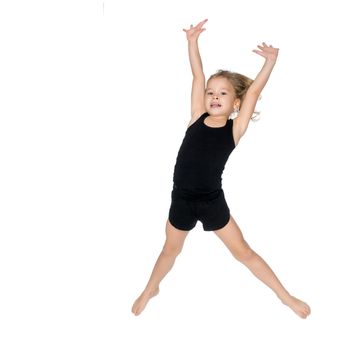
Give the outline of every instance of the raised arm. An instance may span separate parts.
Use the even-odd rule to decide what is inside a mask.
[[[198,38],[201,33],[206,29],[201,27],[206,23],[207,19],[205,19],[194,27],[192,24],[189,30],[184,29],[182,30],[186,32],[186,36],[188,41],[188,51],[190,63],[191,68],[193,77],[192,85],[191,98],[191,119],[190,124],[196,120],[205,110],[204,100],[205,90],[205,78],[201,59],[198,46]]]
[[[261,70],[258,74],[256,78],[248,90],[250,90],[260,95],[260,94],[267,82],[277,59],[279,48],[273,48],[271,44],[269,47],[263,41],[263,46],[257,45],[262,51],[256,50],[252,51],[260,55],[265,58],[265,62]]]
[[[264,65],[247,91],[239,112],[237,118],[236,125],[239,129],[240,138],[244,134],[248,126],[251,117],[254,111],[256,104],[261,92],[266,84],[269,78],[277,59],[279,48],[273,48],[272,45],[268,46],[263,42],[263,46],[257,45],[261,51],[257,50],[252,51],[260,55],[265,58]]]

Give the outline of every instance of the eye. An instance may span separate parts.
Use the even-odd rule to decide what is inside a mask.
[[[226,95],[226,92],[222,92],[223,95]]]
[[[206,93],[209,95],[214,94],[211,92]]]

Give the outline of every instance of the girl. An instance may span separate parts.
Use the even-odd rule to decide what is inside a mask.
[[[310,307],[302,301],[289,294],[269,266],[246,242],[238,225],[230,214],[221,185],[221,175],[228,157],[246,131],[261,92],[266,84],[277,59],[279,49],[263,44],[253,51],[265,58],[265,63],[254,81],[240,74],[220,70],[209,78],[205,89],[205,79],[198,47],[198,37],[206,29],[202,28],[207,19],[194,26],[192,24],[189,30],[182,29],[186,32],[190,62],[193,78],[191,100],[191,119],[177,157],[174,169],[172,199],[166,226],[166,240],[145,289],[132,305],[132,312],[138,316],[143,310],[150,298],[158,294],[160,282],[170,270],[182,248],[186,237],[200,219],[205,231],[214,231],[227,247],[235,258],[249,268],[254,275],[274,291],[280,300],[302,318],[306,318],[310,313]],[[237,115],[234,119],[229,118],[233,112]]]

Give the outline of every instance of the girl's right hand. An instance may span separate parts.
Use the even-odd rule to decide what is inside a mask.
[[[194,28],[192,24],[190,27],[191,28],[187,30],[185,29],[182,30],[186,32],[187,41],[196,41],[201,33],[205,30],[207,29],[201,27],[206,23],[208,19],[206,19],[196,25]]]

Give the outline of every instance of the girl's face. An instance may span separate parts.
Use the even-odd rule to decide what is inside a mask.
[[[213,78],[208,81],[206,90],[205,91],[205,106],[206,110],[210,115],[217,116],[224,116],[228,117],[239,105],[239,100],[235,96],[234,88],[226,77],[219,77],[217,78]]]

